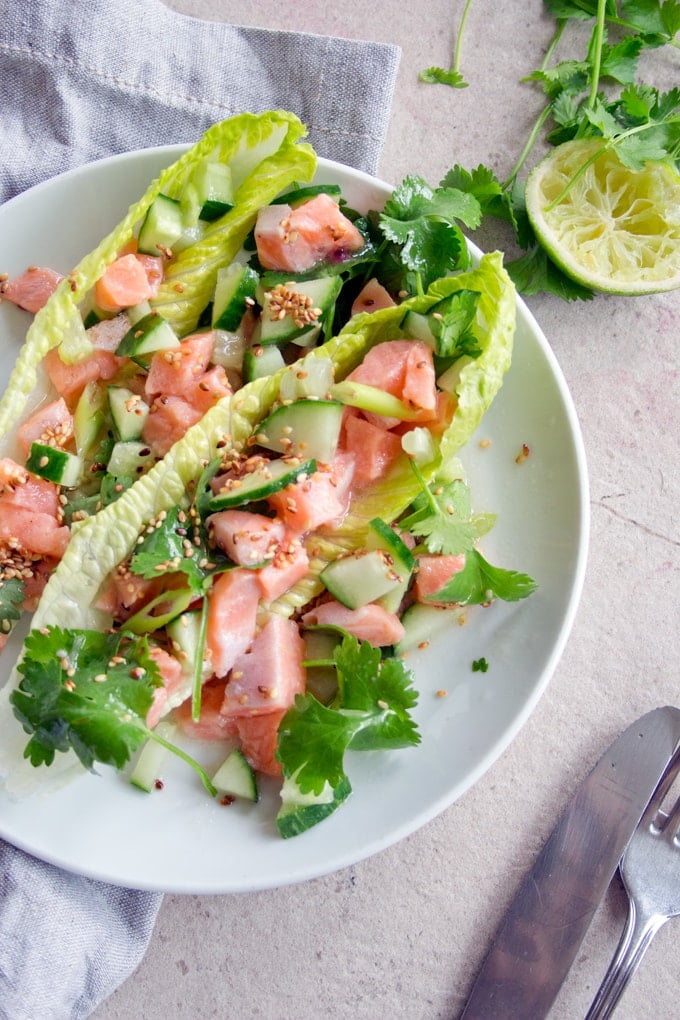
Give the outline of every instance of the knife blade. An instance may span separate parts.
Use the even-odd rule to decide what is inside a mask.
[[[652,794],[680,744],[680,710],[669,706],[651,711],[629,726],[613,743],[578,788],[519,889],[497,931],[460,1019],[464,1020],[540,1020],[547,1015],[572,964],[585,933]]]

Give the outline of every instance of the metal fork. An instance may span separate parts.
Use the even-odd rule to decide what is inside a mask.
[[[660,809],[680,769],[680,755],[676,754],[655,792],[620,862],[619,871],[629,899],[629,910],[626,924],[617,949],[585,1020],[605,1020],[612,1015],[630,979],[635,972],[655,935],[667,920],[680,916],[680,796],[668,814]]]

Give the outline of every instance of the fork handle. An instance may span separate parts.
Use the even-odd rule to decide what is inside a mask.
[[[657,914],[651,915],[639,913],[631,903],[625,927],[616,951],[591,1006],[584,1020],[607,1020],[613,1013],[629,981],[635,972],[652,940],[667,919]]]

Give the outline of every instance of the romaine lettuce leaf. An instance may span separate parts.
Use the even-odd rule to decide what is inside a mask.
[[[317,158],[311,146],[298,140],[305,134],[304,125],[291,113],[279,111],[258,114],[242,114],[212,126],[199,142],[161,173],[108,236],[61,282],[51,299],[35,316],[14,367],[5,393],[0,402],[0,438],[17,422],[38,380],[38,367],[49,350],[59,345],[63,361],[75,363],[92,351],[83,327],[79,306],[107,265],[117,257],[159,192],[178,198],[194,167],[204,159],[233,163],[237,182],[235,208],[211,225],[203,239],[180,254],[154,304],[180,334],[192,329],[209,300],[218,267],[231,261],[254,223],[257,210],[293,181],[312,179]]]

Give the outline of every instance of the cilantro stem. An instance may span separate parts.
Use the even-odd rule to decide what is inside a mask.
[[[597,17],[596,23],[593,35],[593,44],[592,73],[591,88],[588,103],[588,109],[593,110],[597,101],[605,27],[605,16],[606,0],[598,0]]]
[[[211,797],[217,797],[217,791],[206,771],[198,762],[176,745],[162,737],[155,730],[147,730],[149,738],[153,740],[181,759],[193,769],[199,776],[204,787]]]
[[[515,164],[506,180],[501,185],[502,190],[506,191],[513,186],[537,140],[539,134],[552,111],[552,103],[548,103],[540,113]],[[543,60],[539,69],[544,72],[550,62],[565,29],[567,24],[566,19],[559,19]]]
[[[462,53],[462,41],[467,20],[472,4],[472,0],[466,0],[461,19],[454,47],[453,62],[450,70],[455,74],[460,73],[460,68]]]
[[[201,613],[197,644],[195,655],[193,673],[192,698],[191,713],[193,722],[198,722],[200,717],[203,679],[204,653],[207,633],[208,619],[208,608],[209,604],[207,591],[201,603]]]

